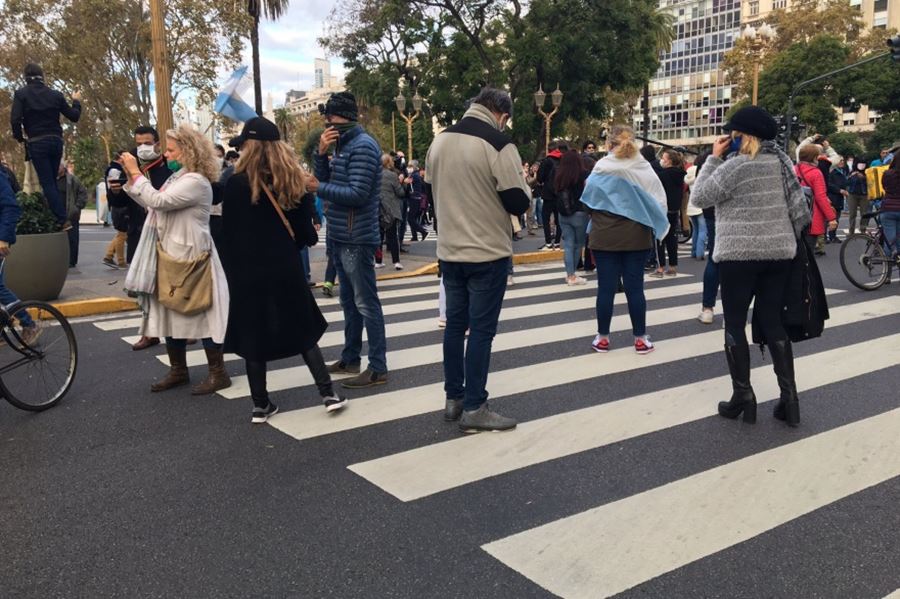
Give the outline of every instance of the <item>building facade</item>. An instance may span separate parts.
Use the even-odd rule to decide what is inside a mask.
[[[344,91],[343,82],[336,77],[331,75],[330,64],[326,59],[316,58],[314,62],[314,86],[312,90],[292,90],[287,93],[283,107],[288,110],[291,114],[305,118],[318,111],[318,104],[324,104],[332,93]]]

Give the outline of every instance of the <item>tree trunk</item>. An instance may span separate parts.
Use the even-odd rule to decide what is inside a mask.
[[[259,48],[259,15],[254,15],[253,25],[251,31],[251,40],[253,68],[254,93],[255,97],[255,110],[259,116],[263,116],[263,106],[261,86],[260,61]]]
[[[649,80],[645,85],[643,91],[643,105],[642,109],[643,116],[642,131],[642,135],[645,139],[649,138],[650,124],[650,110],[649,87]],[[642,145],[647,145],[646,140]]]

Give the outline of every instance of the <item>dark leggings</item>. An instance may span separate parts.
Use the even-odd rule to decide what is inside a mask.
[[[674,267],[678,265],[678,254],[676,230],[680,213],[676,212],[667,212],[667,217],[670,225],[668,233],[662,241],[657,242],[657,247],[658,267],[662,268],[666,266],[666,254],[668,252],[669,266]]]
[[[785,290],[790,271],[791,260],[777,260],[775,261],[724,261],[719,263],[719,272],[726,333],[732,337],[739,345],[747,345],[746,328],[748,311],[752,300],[754,300],[754,312],[768,344],[787,339],[782,322],[782,314]]]
[[[317,345],[301,354],[313,377],[322,398],[334,396],[332,381],[319,347]],[[266,381],[267,363],[264,361],[244,360],[254,407],[261,408],[266,408],[269,404]]]
[[[382,243],[386,243],[388,249],[391,253],[392,260],[395,264],[400,262],[399,253],[400,245],[398,232],[399,220],[394,218],[391,225],[381,231]]]
[[[561,228],[559,224],[559,214],[556,202],[544,200],[542,204],[542,219],[546,245],[553,243],[559,244],[561,239]],[[555,238],[551,233],[550,216],[552,215],[556,227]]]
[[[165,341],[166,345],[183,349],[187,347],[187,339],[177,339],[166,336]],[[211,338],[202,338],[202,344],[205,349],[221,349],[223,345],[214,343]]]

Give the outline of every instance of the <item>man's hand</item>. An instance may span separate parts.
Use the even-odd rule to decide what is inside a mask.
[[[306,182],[306,188],[307,192],[313,193],[317,192],[320,184],[319,180],[315,176],[310,176]]]
[[[721,136],[714,142],[712,152],[713,155],[719,158],[723,158],[726,154],[731,144],[731,137],[726,135],[727,136]]]
[[[840,192],[844,197],[848,197],[849,196],[849,192],[846,190],[841,190]]]
[[[327,152],[329,147],[337,141],[340,135],[339,131],[333,127],[328,127],[322,134],[319,141],[319,148],[318,153],[324,156]]]
[[[4,241],[0,241],[0,258],[6,258],[10,253],[10,247],[8,242]]]
[[[838,225],[838,221],[837,220],[833,220],[828,222],[828,230],[830,231],[834,231],[837,229]]]
[[[82,93],[79,89],[72,94],[72,99],[75,101],[81,101],[82,99]]]

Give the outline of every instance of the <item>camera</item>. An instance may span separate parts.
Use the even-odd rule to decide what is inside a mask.
[[[323,115],[323,117],[326,113],[326,108],[325,104],[319,103],[317,107],[319,114]]]

